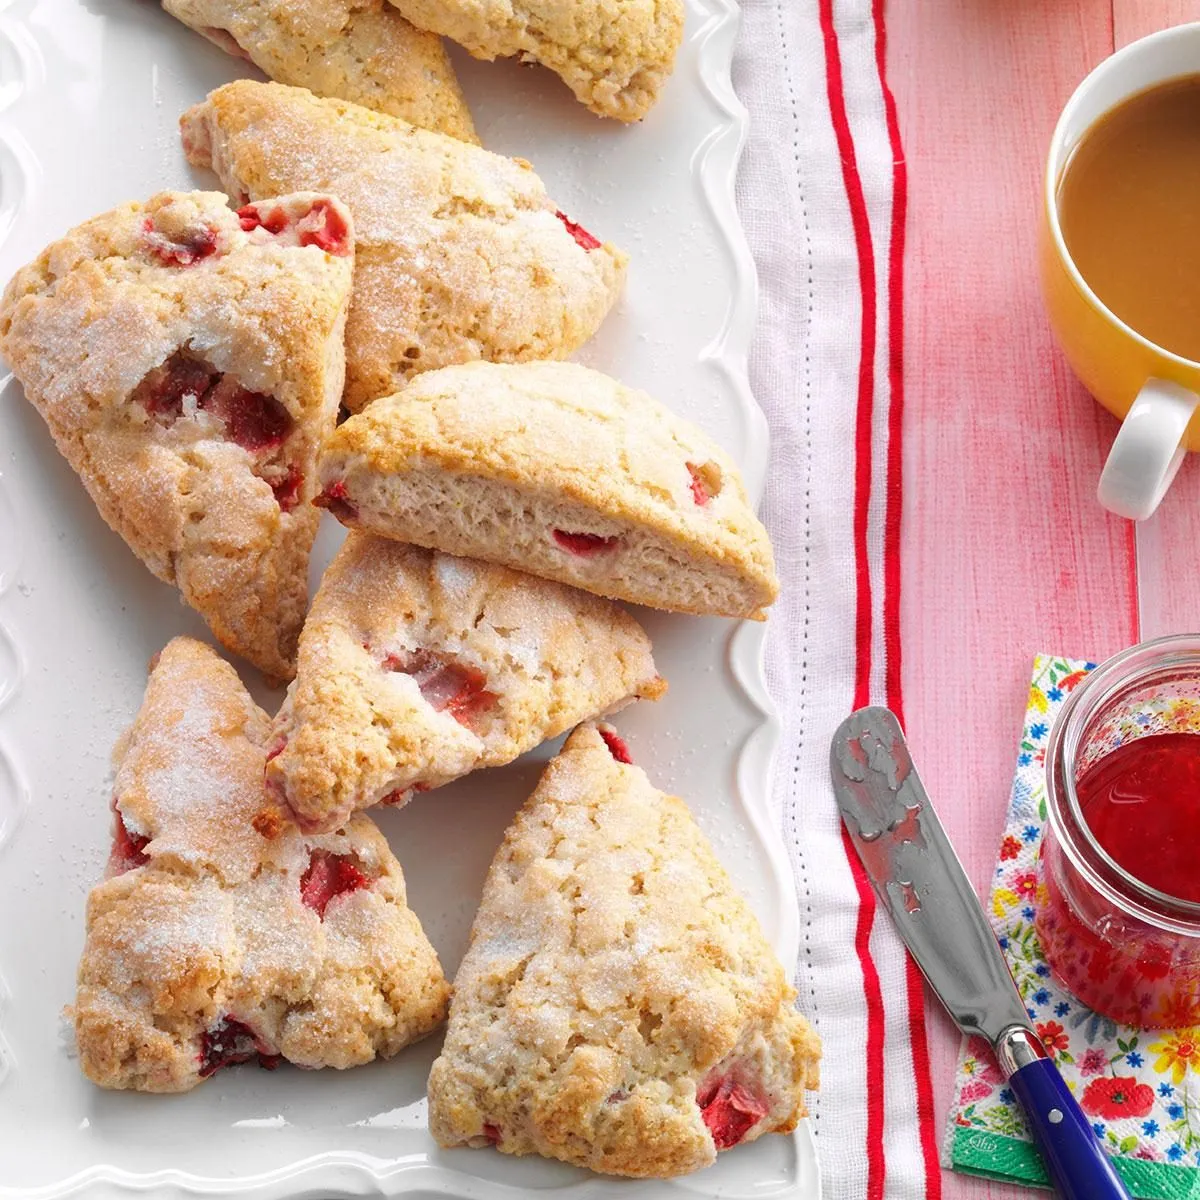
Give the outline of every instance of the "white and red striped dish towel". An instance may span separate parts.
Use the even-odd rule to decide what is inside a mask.
[[[843,836],[829,785],[828,748],[836,725],[856,706],[882,702],[900,712],[899,569],[902,374],[900,326],[906,177],[894,108],[885,77],[885,16],[882,0],[742,0],[742,27],[733,82],[752,119],[738,186],[739,209],[761,278],[760,315],[751,364],[753,389],[771,424],[772,456],[764,512],[774,540],[783,589],[768,626],[768,680],[784,722],[774,801],[790,849],[801,913],[802,940],[796,981],[803,1009],[826,1043],[822,1088],[812,1110],[827,1200],[937,1200],[941,1182],[925,1026],[923,987]]]

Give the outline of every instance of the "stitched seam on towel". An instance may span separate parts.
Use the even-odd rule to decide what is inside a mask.
[[[802,770],[801,753],[805,745],[808,695],[808,656],[811,608],[810,593],[812,546],[811,482],[812,476],[812,457],[810,453],[805,459],[803,555],[805,597],[801,647],[801,661],[796,748],[790,809],[791,845],[798,895],[804,914],[803,947],[807,984],[807,1009],[816,1032],[820,1033],[820,1018],[812,959],[812,931],[813,913],[812,890],[799,816],[798,796]],[[801,167],[799,114],[791,63],[790,47],[781,3],[776,3],[776,12],[781,42],[783,71],[793,118],[793,160],[805,243],[807,303],[804,319],[804,444],[812,445],[812,388],[810,343],[813,306],[813,266],[812,241]],[[819,1136],[820,1107],[811,1108],[814,1136]]]

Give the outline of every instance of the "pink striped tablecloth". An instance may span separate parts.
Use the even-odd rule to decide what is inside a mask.
[[[802,1004],[828,1048],[814,1121],[829,1200],[1012,1200],[1029,1192],[943,1173],[937,1160],[959,1038],[901,950],[840,831],[828,782],[828,739],[855,705],[884,702],[901,713],[930,791],[979,891],[986,892],[1009,795],[1033,655],[1042,651],[1098,660],[1142,636],[1200,627],[1200,466],[1189,461],[1160,515],[1139,530],[1099,510],[1093,488],[1116,426],[1072,379],[1052,343],[1037,290],[1034,237],[1043,154],[1059,110],[1083,75],[1116,47],[1158,27],[1200,18],[1200,0],[1066,0],[1054,4],[867,0],[742,0],[743,27],[734,81],[752,119],[739,185],[739,206],[761,276],[761,311],[751,379],[772,426],[774,455],[765,504],[785,587],[768,632],[768,678],[785,722],[775,799],[792,855],[804,933],[796,977]]]

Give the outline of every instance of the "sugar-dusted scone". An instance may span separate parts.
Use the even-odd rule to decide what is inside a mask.
[[[599,241],[559,212],[527,162],[506,158],[343,101],[320,99],[301,89],[239,80],[216,90],[181,118],[184,147],[192,164],[213,167],[231,193],[252,197],[277,194],[281,183],[329,190],[344,200],[354,214],[357,239],[354,292],[346,335],[347,359],[346,404],[355,412],[376,397],[391,393],[415,373],[471,360],[519,361],[563,358],[591,337],[614,302],[624,276],[625,254]]]
[[[544,1155],[605,1173],[644,1177],[678,1176],[713,1163],[716,1153],[768,1132],[790,1132],[805,1113],[805,1091],[818,1083],[819,1039],[794,1007],[795,994],[750,909],[735,889],[682,800],[654,789],[611,726],[587,724],[572,735],[512,824],[490,868],[466,955],[456,977],[446,1041],[429,1077],[430,1130],[443,1147],[496,1145],[503,1153]]]
[[[559,75],[583,104],[600,115],[628,122],[641,119],[653,106],[672,71],[684,24],[684,0],[498,0],[391,0],[413,24],[455,39],[476,57],[490,60],[514,55],[540,63]]]
[[[0,301],[0,350],[104,517],[159,579],[175,584],[223,643],[274,677],[290,678],[307,600],[307,563],[318,520],[312,506],[317,452],[336,416],[344,376],[343,332],[351,285],[353,240],[349,214],[337,199],[308,193],[267,200],[234,213],[220,193],[163,193],[142,204],[129,204],[80,225],[15,274]]]
[[[750,506],[734,462],[705,434],[646,395],[578,364],[535,363],[522,365],[472,364],[427,374],[345,422],[330,436],[320,467],[323,491],[317,500],[347,525],[404,541],[503,564],[606,596],[671,611],[761,619],[778,592],[769,537]]]
[[[251,824],[262,803],[262,778],[271,721],[250,699],[232,668],[202,643],[179,637],[166,646],[153,666],[142,709],[115,751],[114,842],[106,878],[91,891],[73,1020],[84,1075],[103,1087],[172,1093],[189,1089],[223,1066],[255,1059],[268,1068],[284,1059],[306,1067],[350,1067],[393,1054],[443,1021],[449,991],[433,948],[407,905],[401,869],[374,823],[359,815],[339,832],[307,837],[291,826],[266,839]]]
[[[379,803],[398,804],[478,768],[502,765],[587,718],[615,710],[640,697],[657,698],[666,688],[655,669],[648,638],[632,617],[610,602],[502,568],[352,533],[326,572],[301,638],[297,676],[277,719],[266,775],[269,788],[304,828],[334,828],[355,810]]]
[[[439,36],[415,28],[384,0],[161,0],[165,10],[231,54],[246,58],[277,82],[311,89],[317,95],[341,98],[465,141],[478,142],[467,105]]]

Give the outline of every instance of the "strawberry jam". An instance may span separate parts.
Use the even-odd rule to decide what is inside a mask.
[[[1051,731],[1046,752],[1046,826],[1043,836],[1035,924],[1049,966],[1085,1006],[1119,1022],[1145,1030],[1200,1025],[1200,874],[1195,870],[1194,832],[1200,812],[1200,638],[1168,637],[1131,648],[1092,671],[1075,689]]]
[[[1093,766],[1077,781],[1076,791],[1084,818],[1097,842],[1123,869],[1142,882],[1166,894],[1200,903],[1200,873],[1197,869],[1195,833],[1200,826],[1200,736],[1188,733],[1168,733],[1138,738],[1119,746]]]

